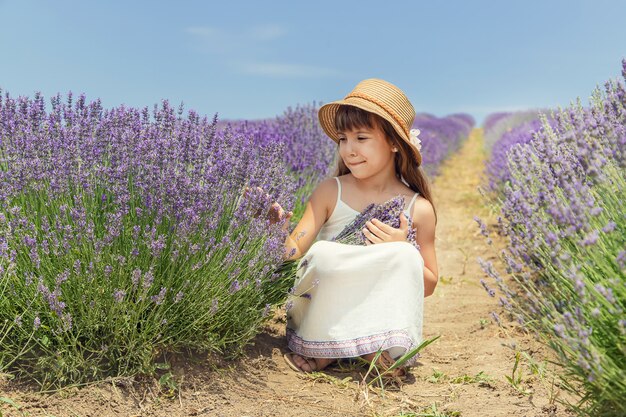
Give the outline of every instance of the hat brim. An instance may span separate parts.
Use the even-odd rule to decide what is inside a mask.
[[[381,117],[389,122],[398,134],[409,146],[413,151],[417,164],[421,166],[422,158],[421,154],[415,146],[411,144],[409,137],[402,127],[385,111],[377,105],[359,97],[348,97],[348,98],[325,104],[318,110],[318,117],[321,125],[326,134],[337,143],[339,142],[339,133],[335,127],[335,118],[339,107],[344,105],[356,107],[375,114]]]

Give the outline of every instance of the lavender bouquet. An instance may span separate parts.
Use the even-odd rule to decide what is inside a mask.
[[[379,204],[371,204],[364,209],[361,213],[336,236],[332,240],[339,243],[358,245],[366,245],[368,241],[363,232],[366,222],[375,218],[388,225],[395,228],[400,228],[400,215],[404,209],[405,201],[404,196],[398,195],[383,203]],[[420,248],[416,241],[416,234],[412,224],[412,220],[409,216],[408,220],[409,232],[407,236],[407,241],[412,244],[419,250]]]

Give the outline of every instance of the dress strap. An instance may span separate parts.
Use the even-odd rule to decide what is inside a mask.
[[[336,181],[338,186],[337,201],[338,203],[341,199],[341,196],[342,192],[341,183],[338,177],[334,177]]]
[[[407,212],[409,213],[409,217],[411,215],[412,207],[416,199],[419,194],[420,193],[415,193],[415,194],[411,200],[408,207],[407,208]]]

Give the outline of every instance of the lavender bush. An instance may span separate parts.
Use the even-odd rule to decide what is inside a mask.
[[[422,147],[421,152],[423,157],[422,164],[425,171],[428,175],[433,177],[437,175],[442,162],[454,152],[458,150],[463,140],[467,138],[475,122],[471,116],[463,114],[452,115],[442,118],[438,118],[428,114],[418,114],[415,119],[413,126],[421,131],[419,136],[422,143]]]
[[[516,284],[509,287],[490,263],[482,262],[484,270],[495,280],[502,294],[499,302],[528,329],[534,332],[555,351],[562,370],[562,384],[576,395],[580,394],[580,402],[569,405],[581,415],[621,416],[626,414],[626,325],[626,205],[626,103],[626,93],[623,84],[611,81],[605,84],[604,91],[596,90],[588,109],[579,104],[555,113],[551,124],[544,116],[542,126],[528,143],[511,148],[508,157],[510,180],[501,190],[501,226],[509,242],[502,256],[508,273]],[[626,59],[621,73],[626,80]],[[487,287],[494,297],[496,292]]]
[[[293,203],[294,219],[299,219],[303,213],[307,201],[314,188],[325,178],[329,176],[334,168],[337,155],[336,146],[333,141],[326,136],[318,121],[317,114],[318,108],[316,103],[289,108],[280,116],[274,119],[251,121],[230,121],[224,124],[222,132],[231,131],[239,135],[250,137],[255,141],[261,143],[272,142],[281,143],[284,147],[284,163],[287,169],[282,175],[289,175],[295,184],[295,196]]]
[[[497,123],[498,123],[502,120],[512,115],[512,112],[498,112],[492,113],[487,115],[483,123],[482,127],[485,133],[491,131]]]
[[[545,110],[533,109],[529,110],[512,112],[496,113],[488,115],[483,124],[484,134],[484,145],[487,150],[491,150],[495,143],[500,141],[501,138],[509,132],[516,128],[539,119],[539,115],[549,113],[549,111]]]
[[[535,132],[539,131],[542,127],[542,122],[537,115],[537,118],[520,124],[520,125],[508,129],[492,147],[490,157],[486,164],[485,169],[486,176],[488,183],[485,188],[489,192],[497,195],[501,193],[502,189],[510,179],[510,173],[508,163],[508,156],[511,149],[516,145],[522,145],[531,141]]]
[[[274,272],[282,260],[284,236],[279,225],[271,226],[253,216],[268,209],[273,200],[289,202],[297,184],[284,174],[284,144],[271,141],[261,142],[229,132],[216,141],[216,123],[191,112],[176,111],[166,102],[152,112],[122,107],[104,111],[98,100],[88,104],[84,97],[52,98],[52,110],[47,114],[42,96],[14,99],[7,94],[0,101],[0,370],[26,374],[43,385],[73,383],[102,377],[152,371],[155,358],[162,352],[187,348],[234,351],[253,336],[272,305],[281,302],[290,284],[279,280]],[[269,194],[255,192],[257,185]]]

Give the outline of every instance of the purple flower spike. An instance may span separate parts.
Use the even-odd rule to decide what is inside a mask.
[[[165,287],[161,287],[159,294],[152,296],[151,295],[151,300],[157,305],[161,305],[163,302],[165,298],[165,296],[167,292],[167,288]]]
[[[121,302],[124,298],[126,296],[126,292],[122,290],[118,289],[117,288],[114,292],[113,297],[117,303]]]

